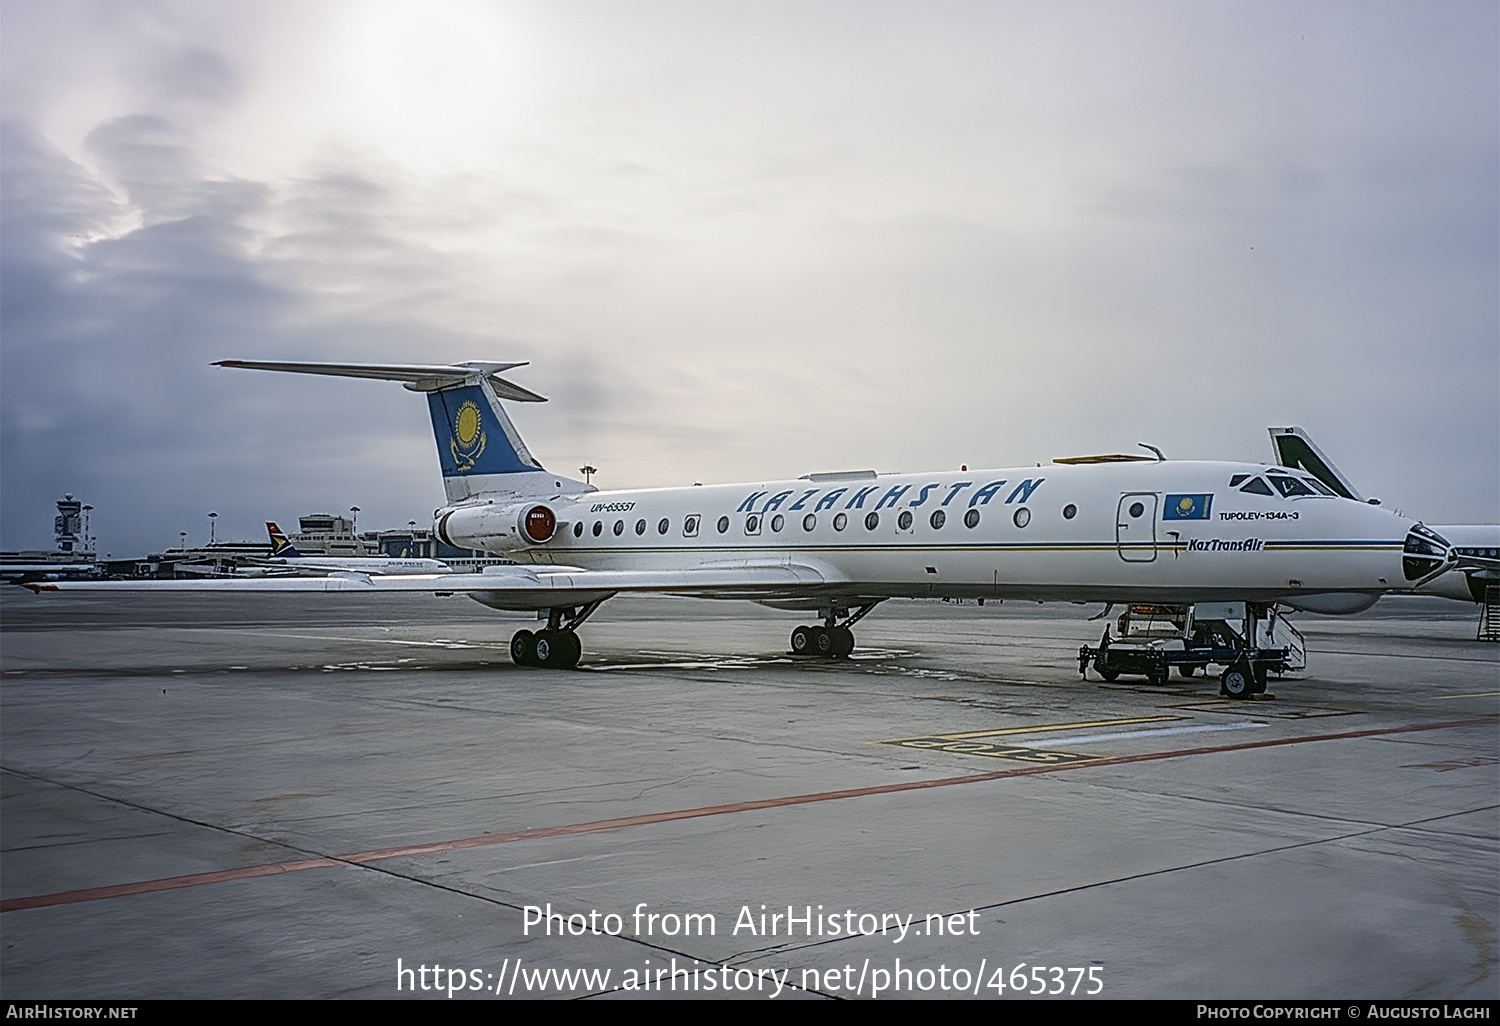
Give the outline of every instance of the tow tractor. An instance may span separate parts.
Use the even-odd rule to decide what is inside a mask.
[[[1081,646],[1079,653],[1079,672],[1085,675],[1090,663],[1105,681],[1114,681],[1122,674],[1143,674],[1153,686],[1165,685],[1174,666],[1184,678],[1220,665],[1221,693],[1232,698],[1246,698],[1265,692],[1267,675],[1305,669],[1305,646],[1301,635],[1273,606],[1253,603],[1202,603],[1195,605],[1131,605],[1116,619],[1114,636],[1107,624],[1099,647]]]

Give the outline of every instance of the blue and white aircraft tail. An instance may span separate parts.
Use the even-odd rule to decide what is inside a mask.
[[[470,502],[482,496],[507,499],[527,499],[579,494],[596,490],[592,485],[550,473],[533,457],[500,403],[500,398],[523,402],[546,402],[545,398],[501,377],[500,373],[527,364],[475,362],[452,365],[425,365],[329,364],[226,360],[215,366],[401,381],[408,390],[426,393],[448,506]]]

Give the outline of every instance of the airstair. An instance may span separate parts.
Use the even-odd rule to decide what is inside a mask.
[[[1306,670],[1306,644],[1304,636],[1287,618],[1279,607],[1273,607],[1266,617],[1257,624],[1256,648],[1269,649],[1287,649],[1287,656],[1284,662],[1284,670],[1291,673]]]
[[[1488,642],[1500,642],[1500,585],[1490,584],[1485,586],[1476,640]]]

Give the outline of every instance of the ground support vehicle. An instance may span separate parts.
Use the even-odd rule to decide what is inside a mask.
[[[1220,665],[1221,694],[1237,699],[1265,692],[1267,675],[1305,668],[1305,657],[1300,634],[1271,608],[1250,603],[1213,603],[1182,606],[1132,604],[1116,619],[1114,634],[1107,625],[1098,647],[1082,646],[1079,652],[1079,671],[1084,675],[1091,664],[1105,681],[1114,681],[1122,674],[1142,674],[1155,686],[1165,685],[1174,666],[1184,678]]]

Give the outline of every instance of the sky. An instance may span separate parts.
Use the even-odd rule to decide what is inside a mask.
[[[361,529],[426,525],[443,496],[425,402],[393,383],[275,375],[210,367],[222,358],[380,362],[531,361],[510,378],[551,401],[510,407],[530,450],[549,470],[574,476],[589,463],[601,488],[770,480],[829,470],[921,471],[1013,466],[1152,443],[1172,458],[1269,461],[1268,426],[1302,425],[1362,491],[1430,524],[1497,523],[1500,504],[1500,10],[1493,2],[795,2],[637,2],[0,0],[0,548],[52,547],[53,502],[69,491],[90,504],[100,551],[125,556],[206,539],[212,510],[218,539],[263,539],[262,522],[358,507]]]

